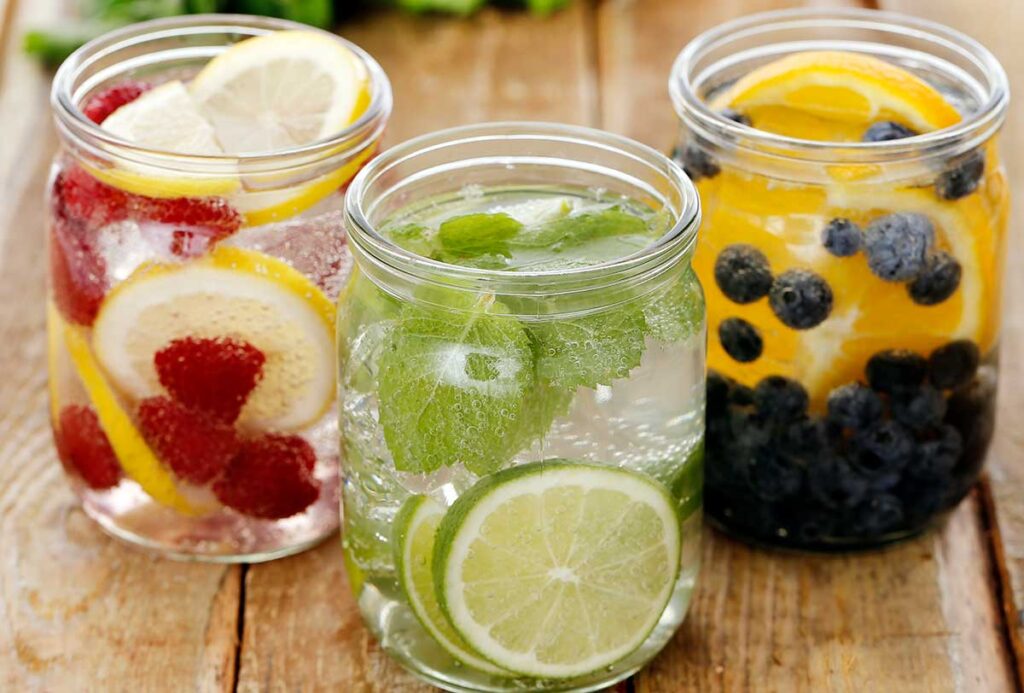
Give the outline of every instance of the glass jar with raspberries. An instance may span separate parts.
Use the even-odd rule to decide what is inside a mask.
[[[824,551],[875,546],[918,533],[954,507],[977,480],[993,430],[1002,275],[1008,206],[1006,177],[997,150],[996,134],[1004,120],[1008,98],[1005,72],[988,50],[956,31],[908,17],[857,10],[795,10],[752,16],[704,33],[681,52],[669,85],[683,128],[676,156],[697,185],[705,211],[705,224],[693,264],[707,292],[709,327],[705,506],[710,520],[728,532],[759,543]]]
[[[61,142],[48,189],[50,407],[57,453],[87,513],[113,535],[171,556],[223,561],[264,560],[302,550],[338,529],[339,475],[335,394],[334,299],[350,268],[342,222],[344,188],[376,151],[391,108],[390,85],[377,63],[361,49],[333,35],[296,24],[262,18],[192,16],[137,25],[95,40],[67,59],[53,80],[52,103]]]

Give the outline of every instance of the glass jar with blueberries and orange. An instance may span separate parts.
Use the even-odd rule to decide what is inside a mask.
[[[391,92],[385,74],[368,54],[337,36],[289,22],[255,17],[201,15],[139,24],[97,39],[68,58],[55,77],[51,99],[62,146],[54,162],[48,195],[50,405],[57,453],[87,513],[113,535],[168,555],[219,561],[264,560],[301,550],[338,530],[340,487],[335,396],[334,299],[351,266],[341,220],[345,186],[376,151],[391,108]]]
[[[880,12],[795,10],[755,15],[717,28],[695,39],[678,57],[669,85],[683,127],[676,155],[699,189],[706,220],[693,264],[707,292],[709,329],[705,509],[713,522],[730,533],[757,543],[822,551],[876,546],[920,532],[961,501],[977,478],[992,435],[1008,196],[995,136],[1005,117],[1008,96],[1005,72],[988,50],[962,34],[926,21]]]

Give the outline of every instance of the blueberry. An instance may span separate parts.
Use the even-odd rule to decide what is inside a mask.
[[[946,200],[954,200],[959,199],[975,191],[980,183],[985,167],[985,156],[983,150],[977,149],[950,163],[950,168],[941,174],[937,179],[935,185],[936,192],[939,197]]]
[[[778,430],[776,436],[776,441],[780,450],[795,457],[804,459],[817,457],[826,445],[826,433],[824,424],[821,420],[807,418],[790,424]]]
[[[681,152],[681,164],[688,177],[695,182],[703,178],[711,178],[719,174],[721,169],[711,154],[703,147],[695,142],[688,142]]]
[[[961,278],[962,271],[959,262],[946,252],[939,251],[929,257],[919,275],[908,284],[908,292],[911,298],[915,303],[928,306],[938,304],[948,299],[958,288]]]
[[[720,115],[727,119],[742,125],[748,126],[748,127],[752,125],[750,118],[736,110],[731,108],[721,110]]]
[[[748,322],[740,318],[733,317],[725,319],[720,323],[718,331],[720,341],[727,354],[737,361],[743,363],[752,362],[761,356],[763,348],[763,342],[759,330]]]
[[[833,255],[839,257],[849,257],[858,253],[862,243],[862,232],[858,225],[845,218],[834,218],[823,229],[821,237],[823,245]]]
[[[807,470],[808,486],[812,497],[825,506],[832,509],[852,508],[863,499],[868,490],[867,480],[851,466],[847,460],[838,456],[823,456],[809,465]]]
[[[780,376],[768,376],[760,381],[756,387],[754,394],[756,407],[759,414],[768,419],[783,422],[796,420],[805,414],[809,401],[808,394],[799,382]]]
[[[779,455],[767,446],[760,449],[755,453],[751,463],[749,483],[755,495],[760,499],[771,502],[784,499],[798,493],[802,485],[803,471],[799,465],[789,458]]]
[[[880,121],[872,124],[863,135],[861,139],[862,142],[879,142],[896,140],[914,136],[919,133],[899,123],[891,121]]]
[[[877,218],[869,224],[864,235],[864,245],[868,258],[868,266],[874,274],[885,281],[900,282],[915,278],[924,268],[927,255],[934,239],[934,228],[932,222],[924,215],[913,213],[894,213]]]
[[[851,460],[854,467],[868,478],[872,488],[884,490],[895,486],[903,469],[909,462],[914,452],[914,440],[910,433],[900,424],[893,420],[879,421],[854,435],[855,453]]]
[[[908,472],[917,480],[940,480],[948,478],[959,460],[963,452],[963,439],[956,427],[945,425],[939,429],[935,438],[918,444],[908,468]]]
[[[833,389],[828,397],[827,404],[828,417],[832,421],[846,428],[855,429],[861,429],[881,418],[883,413],[883,403],[880,397],[869,388],[859,383],[850,383]]]
[[[875,537],[896,529],[904,521],[904,509],[902,501],[894,495],[883,493],[875,496],[865,501],[856,509],[854,525],[857,534],[867,537]]]
[[[893,417],[913,431],[922,431],[939,425],[946,413],[947,406],[946,401],[941,392],[930,385],[926,385],[910,390],[901,390],[895,393],[891,401],[891,408]]]
[[[833,295],[830,287],[821,276],[806,270],[797,269],[787,271],[777,277],[771,286],[769,297],[770,306],[777,317],[786,325],[794,329],[808,329],[817,326],[827,318],[832,309]]]
[[[966,340],[957,340],[938,348],[931,353],[928,362],[930,380],[937,387],[943,389],[952,389],[966,384],[973,378],[980,361],[980,353],[978,348],[973,342]]]
[[[835,534],[836,518],[832,512],[810,511],[805,513],[795,522],[797,539],[804,544],[816,544],[822,542]]]
[[[875,354],[868,361],[865,372],[869,383],[874,390],[886,393],[892,393],[898,390],[914,388],[923,382],[928,369],[928,363],[923,357],[913,352],[905,350],[886,350]]]
[[[731,379],[713,370],[709,370],[707,374],[706,387],[706,410],[709,414],[719,414],[727,411],[730,390],[731,386]]]
[[[714,270],[715,280],[721,291],[731,300],[740,304],[746,304],[757,300],[768,294],[772,286],[772,277],[768,261],[764,254],[755,247],[744,244],[734,244],[725,248],[717,257]]]
[[[734,406],[743,407],[748,407],[754,405],[754,393],[753,389],[745,385],[739,383],[735,383],[729,393],[729,403]]]

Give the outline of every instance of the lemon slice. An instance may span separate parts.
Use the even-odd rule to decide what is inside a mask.
[[[93,346],[100,363],[118,388],[134,400],[162,393],[154,364],[154,354],[175,339],[187,337],[206,338],[227,337],[245,341],[262,351],[266,358],[262,378],[243,409],[238,423],[244,427],[277,430],[298,430],[322,418],[334,397],[333,304],[301,273],[281,260],[252,251],[222,245],[205,258],[185,265],[144,265],[106,297],[93,328]]]
[[[171,81],[143,94],[135,100],[119,108],[102,122],[101,128],[110,133],[134,144],[163,152],[191,155],[222,155],[223,151],[216,140],[212,126],[201,114],[184,84],[179,81]],[[129,163],[119,160],[118,166],[110,168],[87,167],[93,175],[104,182],[131,193],[153,197],[207,196],[228,194],[238,189],[240,184],[237,176],[229,175],[213,177],[180,175],[170,177],[165,169],[136,163]]]
[[[192,81],[190,89],[201,111],[212,124],[219,142],[225,151],[234,154],[277,151],[316,142],[339,132],[359,117],[369,101],[368,74],[358,57],[338,39],[323,33],[311,31],[280,31],[239,42],[209,62]]]
[[[748,116],[756,128],[791,136],[832,141],[857,141],[871,123],[881,120],[892,120],[908,126],[921,133],[950,126],[960,121],[961,115],[936,89],[915,75],[891,63],[865,54],[836,51],[807,51],[788,56],[759,67],[743,77],[714,101],[715,108],[732,107]]]
[[[49,316],[54,333],[60,335],[83,386],[122,469],[133,480],[156,502],[188,516],[202,513],[180,493],[170,472],[162,465],[119,402],[117,396],[107,381],[94,357],[82,328],[64,323],[54,309]]]
[[[665,611],[677,579],[682,539],[675,502],[662,485],[639,473],[568,460],[548,460],[502,470],[481,480],[451,506],[438,526],[433,559],[434,580],[443,612],[464,641],[494,664],[519,674],[542,678],[571,678],[602,670],[630,654],[643,644]]]

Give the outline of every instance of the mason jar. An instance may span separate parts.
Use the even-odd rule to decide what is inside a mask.
[[[157,20],[113,32],[86,45],[63,63],[52,85],[52,107],[60,139],[48,189],[49,300],[48,305],[50,407],[57,452],[86,512],[110,534],[166,555],[220,561],[264,560],[302,550],[337,530],[339,485],[334,356],[334,298],[350,266],[342,224],[343,188],[375,151],[392,106],[389,83],[377,63],[360,48],[324,31],[320,39],[346,47],[365,73],[367,102],[356,121],[330,138],[299,147],[234,155],[195,155],[137,145],[100,126],[113,107],[166,85],[180,89],[210,61],[244,39],[287,30],[317,30],[268,18],[210,15]]]
[[[903,15],[857,10],[795,10],[753,15],[703,33],[680,53],[669,86],[682,128],[676,157],[697,182],[706,221],[693,264],[709,295],[707,501],[710,521],[732,534],[757,543],[822,550],[877,546],[918,533],[955,507],[977,480],[993,431],[1009,189],[996,142],[1008,102],[1006,73],[988,50],[955,30]]]
[[[385,649],[416,676],[449,690],[595,690],[630,675],[663,647],[684,617],[694,587],[700,546],[705,334],[703,295],[690,263],[700,217],[696,191],[677,166],[651,149],[616,135],[565,125],[498,122],[433,133],[392,148],[368,164],[352,183],[345,206],[355,269],[339,303],[339,358],[345,559],[363,619]]]

